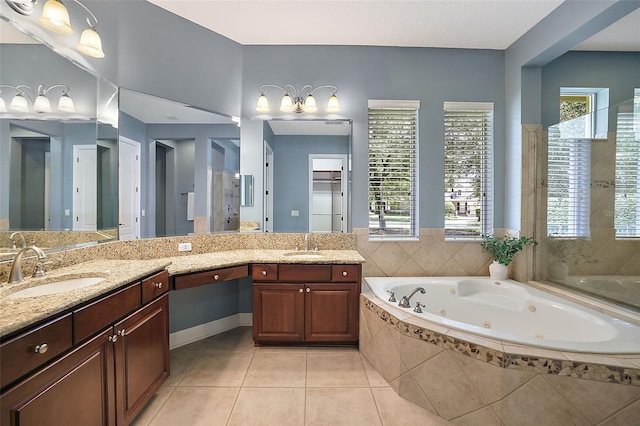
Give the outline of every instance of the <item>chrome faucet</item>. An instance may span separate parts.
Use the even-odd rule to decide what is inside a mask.
[[[27,251],[31,250],[35,252],[39,260],[46,258],[46,254],[39,248],[34,245],[22,248],[16,255],[13,261],[10,272],[8,283],[15,283],[22,282],[24,279],[22,269],[22,263],[23,257]],[[44,271],[39,271],[39,267],[36,271],[37,276],[44,276]]]
[[[423,294],[427,293],[426,292],[425,289],[421,287],[418,287],[412,291],[408,296],[403,296],[401,300],[398,305],[401,307],[405,308],[409,308],[411,307],[410,303],[410,299],[415,293],[419,291]]]
[[[304,251],[308,251],[310,250],[309,243],[309,234],[305,234],[304,239]]]

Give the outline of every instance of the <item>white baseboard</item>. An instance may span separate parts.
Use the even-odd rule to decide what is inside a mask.
[[[240,313],[186,329],[169,334],[170,349],[174,349],[205,338],[210,337],[241,326],[252,326],[252,313]]]

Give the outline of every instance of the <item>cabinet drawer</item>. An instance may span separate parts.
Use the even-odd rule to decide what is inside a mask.
[[[278,279],[278,264],[252,264],[252,279],[258,281],[274,281]]]
[[[133,311],[141,305],[141,288],[140,283],[131,286],[99,300],[87,306],[73,312],[74,332],[74,342],[77,343],[87,338],[96,333],[108,325],[121,318]]]
[[[242,265],[240,266],[217,269],[204,272],[190,274],[174,277],[174,289],[179,290],[203,285],[235,279],[247,276],[249,275],[247,265]]]
[[[142,304],[146,303],[169,290],[169,277],[167,271],[163,271],[142,281]]]
[[[286,264],[281,264],[279,267],[279,280],[284,281],[298,281],[302,282],[315,281],[330,281],[331,277],[331,265],[318,265]]]
[[[2,387],[8,384],[63,352],[72,346],[72,318],[70,313],[60,318],[39,327],[1,345],[0,350],[0,360],[1,364],[0,381]]]
[[[357,282],[359,279],[359,273],[360,265],[332,265],[332,274],[331,281],[338,282]]]

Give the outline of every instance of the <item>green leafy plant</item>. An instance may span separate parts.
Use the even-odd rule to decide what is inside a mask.
[[[508,266],[513,259],[513,256],[520,251],[527,245],[535,246],[539,243],[531,237],[512,237],[510,236],[496,237],[492,235],[482,235],[481,245],[483,250],[491,254],[498,263]]]

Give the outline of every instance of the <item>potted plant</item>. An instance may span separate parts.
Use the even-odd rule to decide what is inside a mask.
[[[519,237],[506,236],[498,237],[491,235],[483,235],[481,243],[482,249],[490,254],[494,257],[494,261],[489,267],[490,275],[493,279],[502,280],[507,279],[508,271],[508,266],[513,259],[514,255],[523,249],[527,245],[535,246],[539,243],[532,238],[523,236]]]

